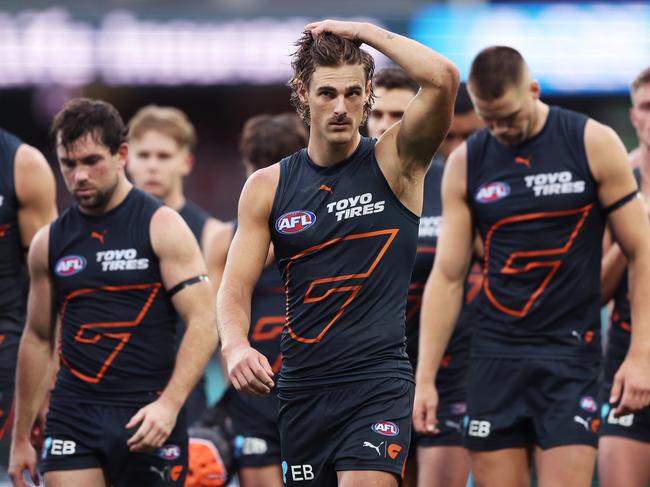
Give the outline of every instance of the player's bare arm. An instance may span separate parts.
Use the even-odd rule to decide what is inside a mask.
[[[180,283],[181,287],[172,297],[172,303],[186,325],[187,329],[179,348],[173,373],[167,385],[158,399],[138,411],[128,424],[127,428],[140,424],[139,430],[127,441],[131,451],[144,451],[162,446],[174,427],[179,412],[192,389],[204,371],[210,357],[216,348],[218,339],[213,295],[209,282],[205,279],[206,269],[198,245],[189,228],[176,212],[167,207],[161,207],[152,218],[150,228],[152,246],[159,259],[163,285],[169,291],[175,289]]]
[[[435,380],[438,368],[462,306],[464,284],[471,258],[473,245],[472,216],[466,198],[467,144],[463,144],[450,155],[443,178],[442,186],[443,216],[444,224],[438,242],[434,267],[427,281],[423,294],[421,313],[419,350],[416,377],[416,389],[413,417],[415,430],[422,433],[435,433],[437,394],[435,388]]]
[[[265,356],[252,348],[247,340],[250,321],[252,293],[266,262],[270,243],[270,233],[268,222],[279,177],[279,165],[275,164],[254,173],[247,181],[240,197],[238,213],[238,226],[230,249],[217,299],[217,309],[219,330],[222,343],[222,352],[227,364],[228,376],[237,390],[252,394],[267,394],[274,385],[272,369]]]
[[[55,181],[53,173],[48,163],[42,154],[36,149],[28,145],[24,144],[17,149],[15,165],[15,183],[17,199],[19,204],[18,219],[22,243],[25,248],[29,247],[32,239],[38,230],[55,219],[57,215]]]
[[[412,79],[418,83],[421,89],[408,106],[401,121],[386,132],[377,143],[376,152],[378,161],[394,192],[406,206],[417,214],[421,212],[422,191],[419,187],[435,152],[446,135],[452,120],[454,102],[460,81],[458,70],[450,60],[417,42],[371,24],[327,20],[306,26],[315,37],[324,32],[329,32],[351,40],[362,42],[380,51],[404,69]]]
[[[614,414],[623,415],[636,411],[650,404],[650,378],[647,373],[650,368],[650,302],[646,299],[650,292],[650,226],[641,197],[636,197],[626,202],[625,198],[636,193],[637,187],[633,174],[629,166],[624,146],[613,130],[590,119],[585,129],[585,145],[590,167],[595,178],[599,185],[599,200],[604,208],[615,206],[609,214],[609,223],[615,238],[627,258],[629,267],[632,313],[632,318],[634,325],[629,352],[615,377],[610,399],[611,403],[619,403]],[[617,203],[624,203],[617,207]]]
[[[54,351],[55,324],[52,307],[53,297],[53,290],[48,267],[48,248],[49,226],[45,226],[37,233],[32,242],[28,257],[30,284],[26,324],[22,335],[18,358],[16,389],[15,421],[13,426],[11,455],[9,472],[16,486],[26,486],[22,479],[22,471],[28,470],[33,480],[37,482],[36,461],[36,452],[30,442],[30,436],[34,422],[51,384],[50,367],[53,361]]]
[[[612,243],[604,249],[604,253],[602,261],[601,276],[601,301],[603,305],[607,304],[613,297],[624,276],[627,265],[627,261],[623,252],[617,243]]]
[[[208,272],[215,296],[218,291],[222,279],[228,253],[233,238],[234,228],[234,224],[224,222],[219,227],[212,235],[210,240],[205,248],[205,258]]]

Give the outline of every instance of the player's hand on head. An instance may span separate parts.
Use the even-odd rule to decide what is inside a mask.
[[[37,471],[37,456],[36,451],[29,441],[13,441],[11,447],[9,467],[9,475],[15,487],[28,487],[28,484],[24,481],[23,472],[27,471],[32,481],[35,485],[39,485],[39,477]]]
[[[614,411],[614,416],[617,417],[636,412],[650,405],[650,376],[647,371],[650,370],[650,355],[639,353],[628,353],[626,358],[615,375],[611,391],[609,402],[617,405]]]
[[[425,434],[435,434],[439,433],[437,426],[438,421],[436,415],[438,403],[438,396],[436,388],[433,384],[418,384],[416,387],[413,412],[413,426],[418,433]]]
[[[233,385],[238,391],[254,395],[261,395],[268,394],[274,386],[273,378],[274,374],[268,361],[264,355],[247,345],[234,350],[226,359],[229,378]]]
[[[318,39],[323,33],[330,33],[352,41],[359,42],[359,39],[361,24],[357,22],[340,21],[327,19],[322,21],[311,23],[305,27],[305,31],[309,31],[314,39]]]
[[[176,423],[177,417],[179,410],[174,404],[161,397],[155,401],[140,409],[130,420],[125,427],[128,429],[139,426],[135,433],[126,441],[130,451],[135,452],[145,452],[154,450],[162,446],[171,433]]]

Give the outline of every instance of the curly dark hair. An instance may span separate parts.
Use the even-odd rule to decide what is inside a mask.
[[[309,87],[312,76],[317,67],[333,67],[358,64],[362,65],[366,76],[366,80],[372,79],[375,67],[374,60],[368,52],[360,48],[360,44],[330,33],[323,33],[316,41],[309,31],[305,31],[302,36],[296,43],[297,49],[292,55],[292,66],[294,73],[288,84],[292,91],[290,101],[298,114],[305,124],[310,125],[310,118],[309,107],[302,104],[297,94],[298,82],[302,82],[303,86]],[[364,106],[364,113],[363,122],[365,122],[371,110],[374,100],[374,94],[371,86],[368,100]]]
[[[65,104],[61,111],[54,118],[49,135],[51,143],[55,149],[58,144],[68,149],[76,141],[87,134],[91,134],[94,140],[101,143],[107,147],[112,155],[116,154],[120,146],[126,142],[127,131],[124,123],[120,115],[114,106],[101,100],[85,98],[74,98]]]

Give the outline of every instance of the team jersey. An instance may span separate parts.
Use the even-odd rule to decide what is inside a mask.
[[[484,281],[477,307],[477,323],[472,342],[472,354],[485,357],[573,357],[580,355],[595,357],[600,356],[600,275],[602,251],[601,247],[605,216],[598,202],[597,187],[589,167],[583,140],[587,116],[556,107],[550,107],[547,120],[540,133],[516,147],[501,144],[483,128],[467,140],[467,197],[484,244]]]
[[[25,318],[27,287],[27,275],[24,256],[18,222],[18,203],[16,195],[14,173],[16,153],[22,141],[10,133],[0,129],[0,333],[11,332],[21,333]]]
[[[304,149],[280,161],[280,176],[269,220],[276,259],[286,288],[286,324],[281,340],[283,362],[279,382],[280,387],[308,387],[386,377],[413,379],[412,370],[405,351],[405,308],[409,283],[417,246],[418,217],[406,208],[393,193],[376,160],[374,139],[362,138],[354,153],[348,158],[330,167],[321,167],[312,162]]]
[[[202,246],[202,241],[203,231],[206,223],[211,217],[206,211],[189,201],[186,201],[183,207],[178,212],[190,228],[200,246]]]
[[[438,236],[442,225],[442,212],[441,189],[444,164],[440,159],[436,158],[426,176],[425,184],[423,208],[419,226],[417,252],[408,295],[406,334],[407,340],[407,352],[413,368],[417,365],[421,305],[424,286],[433,266],[436,252]],[[457,322],[444,354],[437,377],[437,388],[440,396],[451,391],[458,391],[458,396],[463,394],[465,381],[464,377],[466,369],[474,317],[471,305],[480,289],[481,271],[479,265],[473,265],[466,281],[464,296],[464,303]]]
[[[102,216],[85,215],[76,204],[67,210],[50,226],[49,245],[49,265],[55,293],[55,305],[61,321],[60,359],[61,367],[52,399],[85,403],[137,406],[153,401],[169,381],[175,362],[175,337],[178,317],[163,286],[158,260],[150,240],[150,225],[153,214],[160,208],[161,204],[138,189],[132,189],[119,205]]]

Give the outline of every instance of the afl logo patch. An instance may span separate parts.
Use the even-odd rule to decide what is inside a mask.
[[[159,457],[169,461],[178,459],[181,454],[181,450],[179,446],[172,444],[167,444],[159,448],[157,452],[156,452]]]
[[[510,193],[510,187],[507,183],[498,181],[486,183],[480,186],[475,196],[475,200],[480,203],[492,203],[507,197]]]
[[[276,222],[275,227],[278,232],[282,234],[292,234],[301,232],[312,226],[316,221],[316,217],[314,213],[309,211],[299,210],[286,213],[279,217]]]
[[[376,423],[372,425],[371,429],[377,433],[385,436],[389,436],[393,437],[399,435],[399,427],[395,423],[388,421],[382,421]]]
[[[63,277],[67,277],[78,273],[82,271],[86,266],[86,260],[84,257],[76,255],[61,257],[57,262],[55,266],[55,273],[59,276]]]

